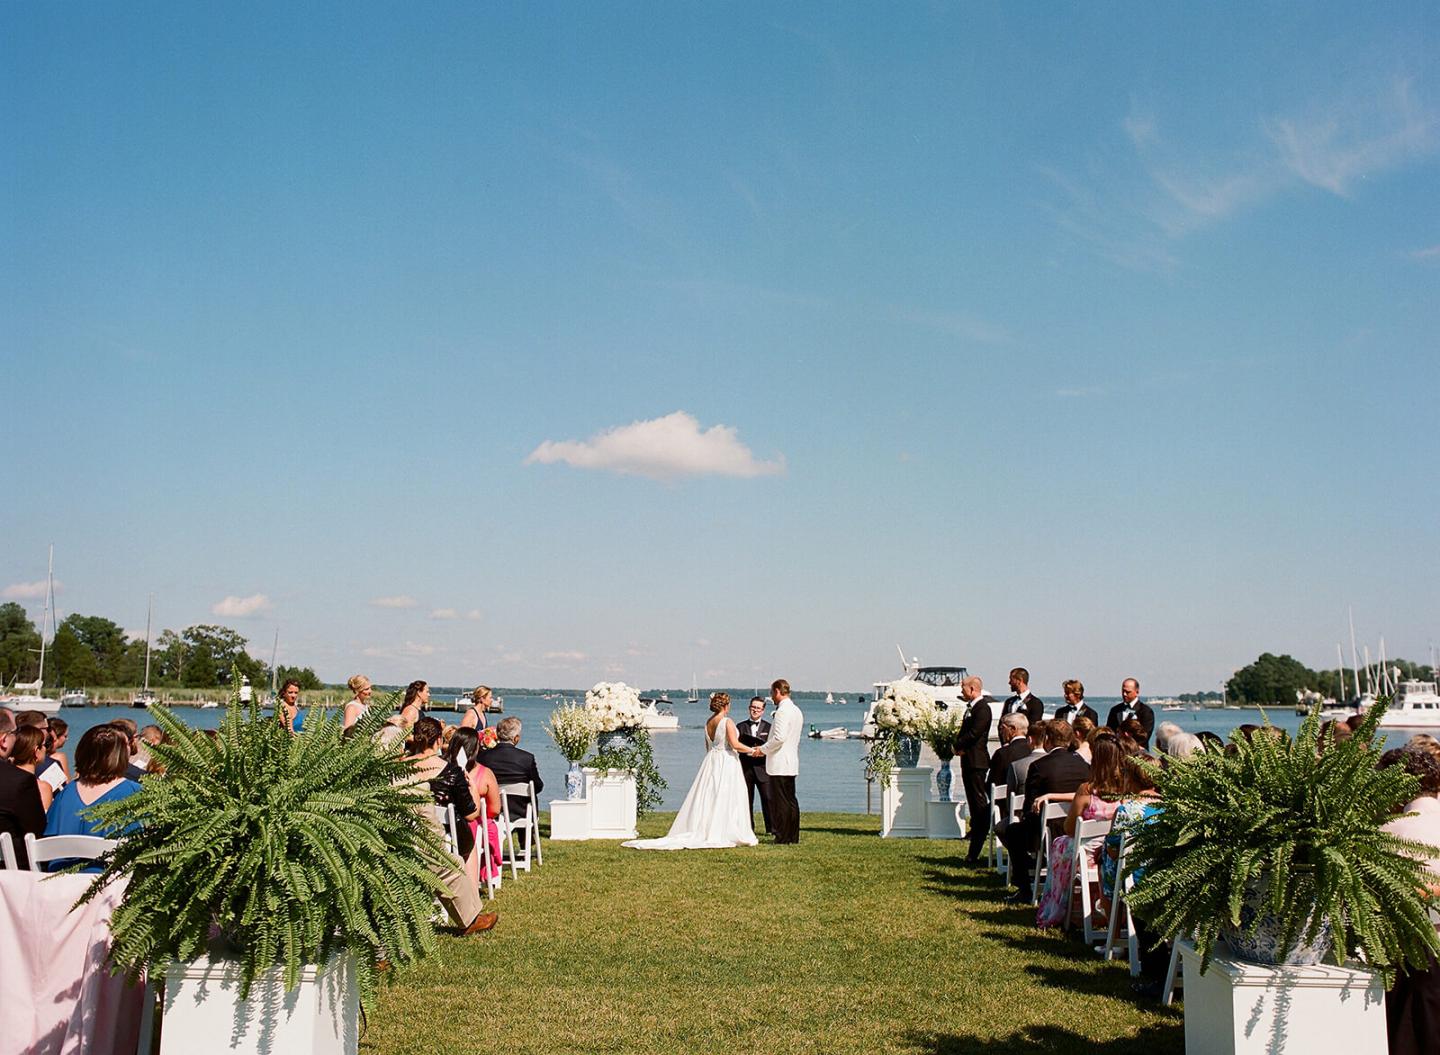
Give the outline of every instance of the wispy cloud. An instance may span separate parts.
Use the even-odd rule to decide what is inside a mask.
[[[1419,260],[1440,259],[1440,244],[1411,251],[1409,255],[1414,259]]]
[[[363,649],[361,654],[373,658],[411,658],[432,656],[443,650],[437,646],[407,640],[400,645],[388,646],[374,646]]]
[[[1318,107],[1302,117],[1276,118],[1265,124],[1287,168],[1301,180],[1346,198],[1354,183],[1374,174],[1393,169],[1436,149],[1437,114],[1418,100],[1409,77],[1396,77],[1380,92],[1352,95],[1335,103]]]
[[[267,610],[272,606],[267,595],[258,593],[247,597],[229,596],[211,606],[212,615],[230,618],[246,618]]]
[[[373,607],[392,609],[411,609],[419,606],[418,599],[407,595],[394,595],[372,598],[368,603]]]
[[[771,461],[758,460],[739,439],[735,428],[719,424],[703,430],[695,417],[681,410],[660,418],[633,422],[597,433],[585,441],[543,441],[525,460],[525,464],[566,464],[573,467],[666,480],[680,477],[713,475],[746,478],[782,474],[786,466],[782,455]]]
[[[1055,395],[1062,398],[1075,399],[1096,397],[1105,394],[1106,388],[1101,385],[1086,385],[1088,386],[1063,387],[1055,390]]]
[[[24,582],[16,583],[6,586],[0,593],[0,597],[9,600],[43,600],[47,593],[47,580],[38,580],[34,582]],[[54,583],[54,588],[57,593],[61,591],[63,584],[57,579]]]
[[[992,345],[1009,343],[1012,339],[1008,330],[1001,326],[963,312],[927,309],[901,305],[889,305],[886,310],[894,320],[908,325],[931,330],[969,342]]]
[[[569,666],[585,662],[589,657],[585,652],[576,650],[557,650],[544,652],[541,658],[545,661],[554,664]]]
[[[483,611],[474,608],[464,612],[454,608],[437,608],[430,613],[430,619],[440,621],[448,621],[463,620],[478,621],[484,618]]]

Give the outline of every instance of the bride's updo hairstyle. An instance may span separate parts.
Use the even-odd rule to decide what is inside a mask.
[[[730,696],[724,692],[717,692],[711,695],[709,704],[712,714],[718,714],[727,707],[728,707],[731,701]]]

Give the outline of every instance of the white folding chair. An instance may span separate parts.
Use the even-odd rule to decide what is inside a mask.
[[[442,805],[436,804],[434,808],[436,821],[440,826],[445,839],[447,851],[458,858],[458,837],[456,825],[456,816],[453,804]]]
[[[3,868],[9,870],[18,870],[18,862],[16,857],[13,839],[9,832],[0,833],[0,864],[3,864]]]
[[[991,784],[987,786],[991,813],[990,866],[998,872],[1004,872],[1008,869],[1007,852],[998,835],[998,826],[1002,817],[1008,817],[1009,801],[1008,786]]]
[[[1050,795],[1040,796],[1037,801],[1041,823],[1039,847],[1032,872],[1032,903],[1038,905],[1041,895],[1043,879],[1048,878],[1049,868],[1049,850],[1052,839],[1052,821],[1062,820],[1068,815],[1070,805],[1069,801],[1053,801]]]
[[[1171,956],[1161,997],[1162,1006],[1170,1006],[1173,1001],[1174,991],[1178,984],[1183,989],[1180,948],[1180,942],[1178,938],[1173,944]]]
[[[1137,977],[1140,972],[1138,938],[1134,922],[1125,893],[1133,886],[1133,878],[1125,874],[1127,839],[1126,834],[1122,832],[1116,863],[1116,885],[1112,894],[1106,942],[1101,952],[1102,958],[1108,961],[1113,957],[1118,939],[1118,927],[1120,915],[1123,908],[1126,924],[1126,936],[1130,974]]]
[[[502,881],[498,870],[495,866],[488,835],[489,822],[488,815],[488,806],[482,798],[479,804],[480,815],[477,830],[477,840],[479,844],[479,857],[482,879],[487,888],[488,897],[493,898]]]
[[[94,860],[118,845],[118,840],[108,839],[96,836],[76,835],[64,835],[38,838],[28,832],[25,837],[26,852],[29,859],[30,871],[43,871],[42,865],[51,861],[77,859]]]
[[[508,846],[513,878],[517,878],[519,867],[529,872],[531,868],[532,856],[536,864],[543,864],[539,833],[538,802],[531,782],[500,785],[499,791],[502,799],[503,832],[502,855]],[[527,814],[518,820],[511,817],[509,805],[509,796],[527,798]],[[516,834],[521,836],[519,850],[516,845]]]
[[[1074,859],[1072,871],[1073,880],[1067,895],[1065,926],[1068,931],[1075,893],[1078,886],[1080,894],[1083,935],[1087,945],[1094,946],[1099,938],[1092,921],[1093,906],[1091,896],[1091,884],[1099,881],[1098,863],[1092,851],[1108,834],[1111,823],[1108,819],[1078,821],[1072,844]]]

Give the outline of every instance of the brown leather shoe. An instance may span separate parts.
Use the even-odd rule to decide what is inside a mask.
[[[470,925],[462,932],[462,936],[469,936],[493,929],[498,921],[498,912],[483,912],[476,916]]]

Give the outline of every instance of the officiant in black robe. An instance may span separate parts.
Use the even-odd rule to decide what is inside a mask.
[[[765,768],[766,760],[764,756],[757,757],[741,754],[739,759],[741,764],[747,790],[747,799],[753,827],[753,819],[755,794],[758,787],[762,815],[766,834],[772,833],[769,778]],[[736,723],[737,735],[741,744],[747,747],[761,746],[768,740],[772,725],[763,718],[765,703],[764,697],[756,696],[750,700],[748,719]]]

